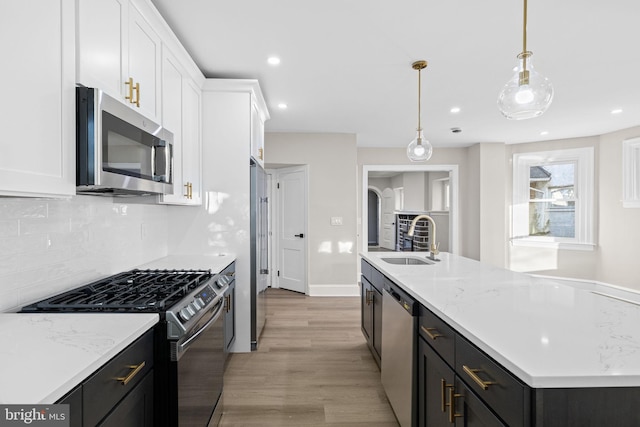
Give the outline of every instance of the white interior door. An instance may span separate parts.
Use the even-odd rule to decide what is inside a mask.
[[[381,224],[380,247],[391,250],[395,250],[396,237],[395,220],[395,199],[393,189],[387,188],[382,192],[381,213]]]
[[[307,294],[307,208],[307,201],[306,186],[307,178],[306,167],[280,168],[277,173],[277,192],[279,212],[277,216],[278,226],[278,287]]]

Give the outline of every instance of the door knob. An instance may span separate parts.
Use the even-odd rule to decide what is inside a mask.
[[[300,234],[296,234],[293,236],[297,237],[302,238],[304,237],[304,234],[302,233]]]

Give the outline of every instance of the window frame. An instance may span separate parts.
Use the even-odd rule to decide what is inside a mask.
[[[622,159],[623,157],[623,197],[622,204],[624,208],[640,208],[640,160],[640,137],[623,140]]]
[[[594,193],[595,189],[594,162],[594,147],[589,147],[571,149],[565,149],[524,153],[517,153],[513,155],[513,187],[511,241],[514,246],[532,246],[576,250],[592,250],[596,247],[595,234]],[[529,236],[530,168],[534,166],[543,166],[547,164],[570,163],[575,163],[574,195],[575,199],[575,237]]]

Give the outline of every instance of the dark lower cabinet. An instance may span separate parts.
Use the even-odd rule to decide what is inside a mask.
[[[56,403],[65,403],[70,405],[70,427],[106,426],[129,427],[154,427],[154,385],[153,330],[150,330],[104,365],[78,386]]]
[[[454,392],[452,395],[452,404],[451,408],[452,416],[455,421],[455,427],[502,427],[506,426],[483,402],[474,392],[469,389],[465,383],[456,376]]]
[[[455,373],[451,367],[428,345],[424,339],[420,337],[418,340],[418,356],[417,361],[418,365],[417,369],[418,375],[417,395],[418,409],[418,425],[431,427],[450,426],[450,390],[454,387]]]
[[[145,377],[102,421],[99,425],[102,427],[151,427],[154,425],[153,402],[153,371],[151,371]]]
[[[362,276],[361,301],[361,328],[378,366],[380,366],[381,357],[382,323],[382,292],[374,286],[366,277]]]

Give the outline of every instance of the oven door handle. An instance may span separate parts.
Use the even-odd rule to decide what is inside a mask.
[[[223,303],[223,299],[220,299],[215,313],[211,319],[183,343],[177,346],[177,359],[179,360],[181,356],[198,337],[211,325],[220,317],[223,312],[224,305]]]

